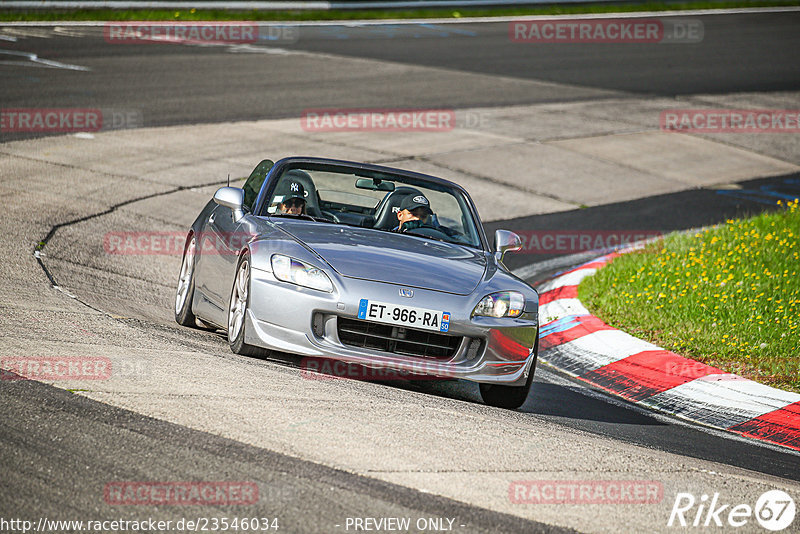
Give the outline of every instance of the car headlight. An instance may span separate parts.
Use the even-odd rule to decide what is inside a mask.
[[[321,270],[315,267],[307,265],[300,261],[286,256],[276,254],[271,257],[271,262],[273,273],[277,279],[287,282],[317,290],[328,292],[333,292],[333,285],[329,277]]]
[[[473,311],[472,316],[505,317],[519,317],[522,313],[524,309],[525,299],[521,293],[513,291],[504,291],[491,294],[484,297],[478,304]]]

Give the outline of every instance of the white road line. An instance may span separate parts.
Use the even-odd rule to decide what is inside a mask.
[[[0,22],[0,29],[5,33],[18,38],[48,38],[52,36],[52,31],[48,28],[43,29],[34,27],[27,27],[29,28],[14,26],[10,27]]]
[[[228,46],[228,51],[232,53],[258,53],[278,55],[289,55],[294,54],[294,51],[282,48],[262,46],[246,44],[232,44]]]
[[[56,61],[39,58],[37,54],[27,52],[6,50],[0,50],[0,54],[22,57],[33,63],[33,64],[17,61],[2,61],[1,64],[7,64],[33,67],[38,66],[53,68],[57,68],[80,71],[91,71],[89,67],[68,64]]]
[[[513,274],[523,279],[531,278],[540,273],[572,266],[576,266],[589,260],[612,251],[598,250],[592,250],[546,260],[521,267],[513,270]]]
[[[657,346],[618,330],[600,330],[547,350],[553,353],[548,357],[549,352],[544,352],[543,357],[552,362],[556,353],[560,362],[556,365],[560,367],[568,363],[568,360],[574,360],[568,365],[578,376],[616,362],[633,355],[643,352],[661,350]],[[573,370],[580,369],[579,373]]]
[[[597,269],[595,268],[584,268],[558,277],[550,281],[540,285],[538,291],[541,293],[560,288],[565,286],[578,285],[583,279],[596,273]]]
[[[53,33],[58,34],[63,36],[74,37],[85,37],[90,35],[94,32],[88,32],[84,29],[81,28],[56,26],[52,29]]]
[[[583,305],[579,299],[575,298],[563,298],[539,305],[539,314],[540,322],[544,324],[563,317],[571,315],[585,315],[589,314],[588,309]]]

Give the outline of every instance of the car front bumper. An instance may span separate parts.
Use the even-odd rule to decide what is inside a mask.
[[[535,361],[534,347],[538,331],[537,313],[526,312],[519,318],[471,317],[472,310],[484,295],[477,292],[467,296],[413,288],[413,298],[400,297],[401,285],[339,277],[334,280],[335,292],[327,293],[276,280],[271,272],[252,269],[251,276],[250,301],[245,326],[245,343],[313,358],[326,358],[357,364],[372,369],[388,369],[405,373],[433,377],[466,379],[477,382],[523,386]],[[433,358],[384,351],[343,343],[339,336],[339,318],[358,320],[359,301],[363,298],[384,302],[450,312],[449,335],[461,338],[456,349],[446,356]]]

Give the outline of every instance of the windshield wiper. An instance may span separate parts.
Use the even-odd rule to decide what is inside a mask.
[[[407,235],[412,235],[417,237],[421,237],[451,244],[454,244],[480,250],[480,247],[467,243],[460,241],[440,238],[432,236],[425,235],[412,233],[407,233]]]
[[[432,236],[407,232],[405,232],[406,235],[410,235],[416,237],[426,238],[427,239],[434,240],[447,243],[455,243],[451,241],[450,241],[440,238]]]

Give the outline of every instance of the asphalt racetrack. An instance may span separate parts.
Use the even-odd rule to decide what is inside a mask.
[[[476,108],[577,101],[637,95],[664,96],[795,90],[800,82],[795,51],[800,47],[800,37],[796,30],[800,15],[794,11],[777,13],[684,17],[703,23],[704,36],[701,44],[531,44],[510,42],[508,23],[339,26],[302,26],[280,39],[228,47],[206,46],[185,47],[144,44],[110,45],[103,40],[102,28],[61,27],[59,32],[37,28],[16,28],[6,34],[21,36],[16,42],[4,41],[0,62],[31,63],[20,56],[8,55],[11,51],[37,54],[41,58],[92,68],[90,72],[56,69],[6,67],[1,84],[4,107],[83,106],[139,110],[144,124],[150,126],[293,117],[310,108],[397,107],[420,108]],[[315,55],[294,54],[281,61],[265,61],[264,55],[280,56],[286,51],[308,51]],[[436,71],[417,69],[409,71],[393,67],[398,64],[441,69]],[[342,57],[371,59],[377,62],[341,62]],[[457,76],[463,73],[482,75],[466,78]],[[536,82],[535,90],[522,81]]]
[[[1,356],[104,356],[129,371],[108,381],[76,384],[7,380],[0,382],[1,518],[82,520],[256,516],[279,519],[281,532],[354,532],[352,518],[441,518],[457,532],[673,532],[667,524],[677,493],[719,494],[726,504],[754,503],[763,492],[778,488],[800,498],[800,456],[794,452],[694,426],[617,401],[540,364],[530,397],[518,412],[483,406],[475,384],[459,382],[378,383],[304,379],[296,357],[247,358],[232,354],[222,333],[180,328],[172,319],[171,303],[181,256],[113,256],[103,250],[103,237],[108,231],[184,231],[229,172],[235,183],[264,157],[319,155],[409,167],[463,182],[474,198],[488,229],[556,231],[598,229],[628,233],[690,229],[773,208],[775,200],[800,193],[800,157],[796,133],[683,135],[658,132],[658,112],[669,107],[800,109],[800,12],[684,16],[703,25],[702,42],[667,44],[536,44],[510,42],[507,22],[301,26],[295,38],[244,45],[114,44],[104,41],[101,26],[0,26],[0,99],[3,109],[92,108],[123,113],[128,123],[88,135],[22,131],[0,133],[0,190],[8,201],[0,238]],[[323,108],[445,108],[478,121],[438,138],[371,132],[332,134],[304,131],[297,123],[304,110]],[[119,481],[232,481],[256,483],[260,499],[251,505],[117,506],[107,498],[107,485]],[[519,504],[509,495],[509,485],[522,480],[656,481],[664,491],[652,504]],[[569,266],[564,250],[515,254],[506,263],[533,281]],[[663,153],[662,159],[624,152],[632,145]],[[741,532],[761,531],[754,519]]]

